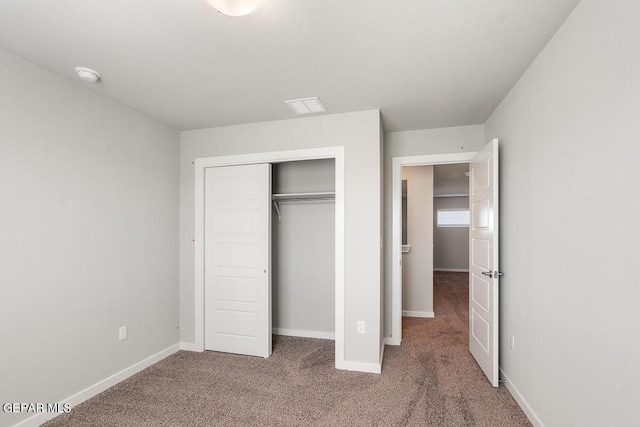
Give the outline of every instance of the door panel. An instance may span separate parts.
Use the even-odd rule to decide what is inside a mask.
[[[479,201],[471,203],[472,214],[471,218],[473,219],[474,226],[476,230],[483,229],[488,229],[490,225],[490,215],[491,211],[489,199],[484,199]]]
[[[214,265],[218,272],[223,272],[220,270],[235,268],[245,269],[256,268],[258,265],[259,249],[257,244],[251,243],[219,243],[215,245],[216,260]],[[231,272],[227,271],[228,275]],[[236,274],[242,274],[241,272]]]
[[[498,284],[499,280],[498,248],[498,140],[494,139],[481,150],[470,163],[470,204],[471,212],[470,237],[469,322],[469,330],[470,351],[494,387],[498,387],[499,381],[498,375],[499,337],[498,320],[499,298]]]
[[[471,298],[475,304],[479,305],[478,309],[482,309],[485,314],[489,312],[490,302],[489,300],[490,296],[490,283],[482,277],[474,276],[471,283]]]
[[[475,170],[472,176],[473,178],[473,184],[475,191],[479,191],[489,187],[490,183],[490,165],[489,158],[485,159],[477,162],[474,168]]]
[[[489,352],[490,334],[490,326],[483,315],[479,314],[476,310],[472,309],[470,319],[472,324],[471,333],[472,336],[482,348],[482,351]]]
[[[489,242],[485,239],[480,239],[472,238],[472,249],[471,253],[473,256],[471,262],[471,264],[475,266],[484,271],[486,271],[489,269],[490,261],[490,247]]]
[[[269,164],[259,164],[227,167],[206,168],[205,174],[205,349],[240,354],[268,357],[271,353],[270,229],[271,170]]]
[[[252,278],[236,277],[218,277],[217,294],[218,300],[229,301],[246,302],[254,304],[258,302],[258,281]]]
[[[215,232],[218,234],[254,234],[258,232],[258,212],[254,210],[224,209],[219,209],[215,219]]]
[[[216,312],[216,333],[226,335],[248,338],[253,338],[257,336],[259,332],[258,330],[257,317],[256,313],[252,311],[232,310],[228,310],[218,309]]]

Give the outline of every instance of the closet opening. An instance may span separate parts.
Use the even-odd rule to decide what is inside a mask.
[[[211,350],[267,357],[272,353],[272,334],[276,333],[317,338],[334,338],[336,369],[346,369],[344,357],[344,310],[345,249],[344,234],[344,148],[338,146],[284,151],[242,154],[195,159],[195,208],[194,241],[195,293],[194,297],[195,331],[194,343],[183,347],[195,351]],[[320,224],[330,230],[329,223],[313,216],[288,216],[292,210],[307,210],[316,215],[324,209],[333,209],[333,232],[328,232],[334,243],[331,249],[334,257],[332,265],[295,264],[285,262],[292,246],[284,247],[283,243],[296,236],[294,243],[311,242],[302,252],[313,246],[312,257],[307,255],[303,260],[322,259],[321,243],[313,241],[310,235]],[[301,316],[302,307],[286,289],[285,280],[296,270],[309,273],[294,281],[299,292],[320,273],[331,274],[332,280],[328,288],[334,297],[329,303],[319,304],[313,286],[305,289],[316,301],[310,316]],[[236,270],[229,270],[247,264],[247,258],[251,262],[244,271],[255,270],[252,274],[240,274],[241,278],[253,277],[262,282],[241,294],[225,292],[231,287],[209,288],[213,282],[216,271],[225,279]],[[248,350],[205,345],[206,331],[243,343],[256,339],[256,348]],[[244,316],[245,322],[227,321],[231,310],[247,312],[249,308],[257,308],[255,316]],[[223,291],[218,300],[226,306],[219,305],[217,314],[207,309],[207,295],[218,295],[217,290]],[[278,267],[275,300],[272,291],[271,266],[277,263]],[[335,200],[305,200],[315,195],[333,192]],[[266,231],[266,236],[253,243],[256,227]],[[297,224],[297,217],[306,229],[291,231],[289,226]],[[217,231],[221,246],[209,239]],[[223,216],[212,214],[212,208],[223,211]],[[323,205],[314,209],[309,208],[320,201]],[[215,258],[215,253],[223,255],[219,263]],[[229,333],[218,329],[220,325],[227,327]],[[272,231],[277,242],[272,245]],[[252,222],[253,211],[258,222]],[[273,255],[274,249],[284,254]],[[229,233],[231,224],[236,232]],[[276,340],[290,338],[277,336]],[[277,223],[278,210],[281,223]],[[260,294],[257,300],[254,290]],[[266,260],[259,254],[266,254]]]
[[[280,335],[335,340],[335,160],[330,158],[272,163],[272,198],[271,245],[272,261],[272,331],[274,335]]]

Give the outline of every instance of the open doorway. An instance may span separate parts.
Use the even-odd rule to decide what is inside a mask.
[[[462,276],[451,273],[468,273],[469,247],[469,196],[468,163],[452,164],[408,166],[402,168],[402,264],[403,300],[402,313],[403,317],[431,318],[437,315],[436,287],[445,279],[449,282],[461,282]]]
[[[404,168],[415,166],[430,166],[431,181],[430,185],[433,192],[433,168],[436,165],[467,164],[477,153],[452,153],[450,154],[398,157],[393,158],[392,163],[392,268],[392,335],[387,342],[392,345],[400,345],[402,337],[403,296],[404,292],[403,279],[403,263],[404,253],[414,251],[413,245],[409,241],[403,251],[402,238],[402,177]],[[430,193],[430,208],[422,211],[430,217],[427,227],[430,231],[431,237],[431,242],[427,242],[426,255],[422,255],[420,262],[430,262],[429,270],[430,278],[430,288],[427,293],[431,309],[417,310],[423,312],[423,317],[430,317],[428,312],[433,312],[433,275],[433,215],[433,193]],[[407,190],[410,198],[411,190],[411,183],[407,181]]]
[[[433,204],[433,239],[434,249],[433,272],[469,272],[469,163],[464,163],[456,164],[434,165]]]
[[[402,167],[403,191],[403,209],[402,213],[403,223],[402,280],[403,285],[402,300],[402,317],[408,317],[429,318],[434,317],[433,306],[433,249],[433,191],[434,165],[420,165]]]
[[[272,330],[275,335],[328,339],[335,340],[335,158],[273,163],[272,168],[272,207],[271,240]]]

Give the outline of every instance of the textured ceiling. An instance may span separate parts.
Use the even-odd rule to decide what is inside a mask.
[[[0,47],[67,78],[76,80],[74,66],[87,66],[97,69],[104,77],[98,84],[86,86],[182,130],[291,118],[292,114],[283,101],[288,99],[319,96],[330,113],[380,108],[386,132],[483,123],[580,0],[263,0],[254,14],[234,19],[214,11],[205,0],[118,0],[98,1],[76,0],[1,0],[0,5]]]

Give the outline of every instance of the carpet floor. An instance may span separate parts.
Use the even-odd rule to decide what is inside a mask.
[[[212,352],[199,353],[180,351],[48,422],[44,426],[246,426],[352,426],[530,426],[529,421],[504,386],[493,388],[468,351],[468,282],[466,273],[436,273],[434,281],[434,308],[436,315],[434,319],[403,318],[403,342],[401,346],[386,346],[382,375],[342,371],[334,369],[334,341],[292,337],[274,336],[273,355],[267,359]]]

